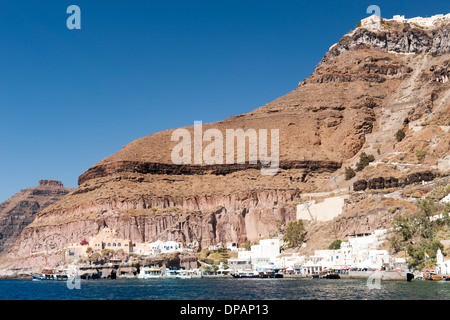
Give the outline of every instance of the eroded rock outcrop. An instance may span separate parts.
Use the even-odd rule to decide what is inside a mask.
[[[445,25],[439,28],[431,30],[423,30],[407,23],[405,24],[396,24],[396,28],[385,30],[374,31],[363,28],[357,28],[354,32],[344,36],[337,44],[333,46],[320,63],[324,63],[345,52],[354,49],[359,49],[363,47],[373,48],[400,53],[429,53],[435,56],[447,54],[450,52],[450,25]]]
[[[56,202],[69,193],[73,189],[64,188],[63,184],[59,181],[53,180],[40,180],[38,186],[22,190],[6,201],[0,204],[0,255],[6,253],[13,244],[24,228],[34,220],[35,214],[52,204]]]
[[[362,191],[368,189],[376,190],[377,189],[381,189],[403,187],[410,184],[419,183],[423,181],[430,181],[434,179],[439,176],[439,172],[431,170],[425,170],[417,172],[411,173],[403,177],[398,178],[394,177],[374,177],[367,179],[360,179],[353,183],[353,191]]]
[[[226,175],[234,172],[252,169],[260,170],[263,166],[261,163],[255,164],[238,164],[194,165],[180,165],[164,163],[156,163],[132,161],[123,161],[110,164],[97,165],[91,168],[79,177],[78,184],[80,185],[91,179],[99,178],[118,173],[128,172],[128,173],[151,174],[184,175]],[[278,164],[280,169],[305,169],[311,172],[333,172],[341,167],[341,163],[337,161],[325,161],[282,161]]]

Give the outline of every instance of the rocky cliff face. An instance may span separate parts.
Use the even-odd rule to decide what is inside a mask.
[[[420,121],[420,125],[445,126],[444,120],[449,111],[448,96],[450,84],[435,79],[445,79],[449,49],[449,27],[445,25],[432,30],[423,30],[411,26],[395,24],[375,32],[360,27],[346,36],[327,53],[312,75],[300,83],[299,87],[285,95],[249,113],[231,117],[225,120],[203,125],[203,130],[216,129],[226,136],[226,129],[279,129],[280,168],[275,176],[260,175],[261,164],[175,165],[171,159],[171,152],[177,143],[170,138],[174,130],[163,131],[132,142],[86,171],[79,177],[79,187],[69,195],[37,214],[33,222],[24,229],[13,248],[13,253],[3,258],[0,264],[4,270],[19,265],[23,268],[40,268],[47,257],[47,263],[55,265],[61,262],[65,246],[94,236],[105,226],[116,229],[116,236],[138,242],[161,240],[175,240],[190,244],[197,244],[199,249],[208,245],[231,241],[240,243],[270,236],[276,230],[278,221],[285,223],[295,219],[295,203],[302,192],[333,191],[335,185],[332,176],[336,176],[341,186],[351,187],[356,180],[355,189],[364,190],[400,186],[404,183],[414,182],[440,174],[432,167],[448,153],[448,132],[439,128],[422,131],[409,130],[408,126]],[[384,162],[395,158],[397,165],[385,164],[393,168],[385,172],[373,165],[369,176],[365,170],[348,182],[343,180],[345,167],[354,165],[361,150],[375,154],[377,162]],[[385,217],[386,209],[372,207],[370,229],[385,225],[392,216]],[[417,151],[423,149],[428,152],[423,161],[423,171],[432,173],[419,176],[409,169]],[[357,228],[346,228],[349,217],[340,219],[336,229],[341,233],[359,231],[367,217],[350,217]],[[406,138],[400,144],[395,141],[395,132],[399,129],[406,130]],[[422,101],[432,105],[432,115],[427,114]],[[189,133],[194,134],[194,127],[186,127]]]
[[[379,49],[387,52],[406,53],[420,54],[421,53],[428,53],[434,56],[447,54],[450,53],[450,25],[444,25],[439,28],[428,30],[407,23],[403,23],[392,22],[390,26],[386,26],[377,31],[370,30],[363,28],[358,28],[349,34],[343,37],[338,43],[331,47],[329,52],[325,56],[319,66],[324,63],[345,52],[354,49],[368,48],[375,49]]]
[[[14,243],[17,238],[21,233],[23,229],[33,221],[36,213],[40,212],[48,206],[56,202],[69,193],[71,189],[65,188],[61,182],[53,180],[40,180],[38,186],[22,190],[6,201],[0,204],[0,255],[5,254]]]

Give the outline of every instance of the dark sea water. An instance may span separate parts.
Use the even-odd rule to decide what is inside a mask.
[[[379,288],[369,288],[365,280],[357,280],[341,279],[337,280],[325,279],[294,279],[290,278],[276,279],[206,279],[156,279],[140,280],[136,279],[120,280],[81,280],[80,289],[69,289],[65,282],[21,280],[0,280],[0,300],[445,300],[450,299],[450,282],[439,281],[381,282]]]

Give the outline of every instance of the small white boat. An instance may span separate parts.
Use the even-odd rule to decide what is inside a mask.
[[[197,269],[193,270],[178,270],[177,273],[176,277],[180,279],[186,279],[201,278],[201,272]]]
[[[235,273],[234,273],[231,275],[235,278],[259,278],[259,272],[258,272],[254,270],[240,270]]]
[[[191,279],[192,277],[192,275],[190,273],[183,270],[183,271],[178,272],[176,276],[176,278],[181,279]]]

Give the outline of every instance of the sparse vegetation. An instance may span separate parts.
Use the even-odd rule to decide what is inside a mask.
[[[437,238],[437,235],[443,228],[448,229],[449,225],[448,212],[447,208],[444,209],[443,218],[433,219],[430,218],[438,214],[442,210],[439,206],[431,200],[420,200],[415,204],[419,210],[412,214],[399,216],[395,217],[391,232],[387,239],[390,246],[396,253],[405,249],[409,256],[408,265],[410,267],[421,269],[425,267],[431,266],[435,263],[436,253],[439,248],[443,251],[443,246]]]
[[[251,242],[247,240],[247,241],[242,244],[241,247],[248,251],[248,250],[252,249],[251,248],[252,243]]]
[[[353,168],[349,167],[346,167],[345,170],[345,180],[349,180],[353,178],[353,177],[357,175],[356,174]]]
[[[432,199],[436,200],[440,200],[446,196],[450,193],[450,185],[445,185],[447,186],[439,186],[435,188],[426,195],[426,197]]]
[[[402,141],[405,137],[406,134],[405,133],[402,129],[399,129],[396,133],[396,135],[395,136],[398,142]]]
[[[306,233],[305,228],[301,220],[295,220],[297,221],[292,221],[288,223],[286,227],[282,230],[283,235],[283,239],[287,244],[287,246],[291,248],[294,247],[298,247],[303,243]]]
[[[102,249],[101,253],[102,257],[106,257],[110,255],[110,254],[114,254],[115,251],[110,249],[105,249],[107,248],[103,249]]]
[[[425,150],[417,150],[416,152],[416,156],[417,160],[421,163],[423,162],[427,153],[427,151]]]
[[[342,241],[343,240],[336,240],[334,241],[329,245],[328,249],[332,250],[336,250],[340,249]]]
[[[360,160],[359,161],[356,165],[356,171],[362,171],[365,167],[369,165],[369,163],[375,160],[374,156],[372,155],[368,155],[364,152],[362,152],[360,156]]]
[[[205,248],[196,254],[196,256],[198,260],[207,264],[214,265],[219,265],[221,262],[226,263],[229,259],[238,257],[237,256],[237,252],[228,250],[226,249],[210,250]]]

